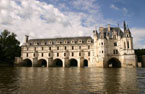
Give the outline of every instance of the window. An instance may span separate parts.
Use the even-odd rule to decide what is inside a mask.
[[[64,56],[66,56],[66,53],[64,53]]]
[[[67,48],[65,45],[64,49],[66,50]]]
[[[43,53],[41,55],[43,58]]]
[[[90,49],[90,46],[88,46],[88,49]]]
[[[35,52],[36,51],[36,47],[34,47]]]
[[[102,52],[103,54],[103,51]]]
[[[118,54],[118,50],[114,49],[116,50],[113,50],[113,54]]]
[[[129,49],[129,42],[127,42],[127,46]]]
[[[35,58],[35,53],[33,55]]]
[[[72,56],[74,56],[74,53],[72,51]]]
[[[59,50],[59,47],[57,47],[57,50]]]
[[[42,47],[42,51],[44,48],[45,47]]]
[[[57,53],[57,58],[59,55],[59,53]]]
[[[81,49],[81,46],[79,46],[79,49]]]
[[[81,53],[79,53],[79,56],[81,56]]]
[[[28,57],[28,53],[26,53],[26,57]]]
[[[90,52],[88,52],[88,56],[90,56]]]
[[[48,52],[48,56],[51,56],[50,52],[49,54]]]
[[[74,46],[72,46],[72,50],[74,50]]]
[[[113,35],[113,39],[116,39],[116,35]]]
[[[103,45],[103,41],[101,44]]]
[[[126,49],[126,43],[124,41],[124,49]]]
[[[51,50],[51,47],[49,47],[49,50]]]
[[[118,43],[114,42],[114,46],[117,46],[117,44]]]

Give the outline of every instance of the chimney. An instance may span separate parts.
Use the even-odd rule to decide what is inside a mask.
[[[99,30],[101,32],[103,32],[104,27],[100,27]]]
[[[110,32],[110,24],[108,24],[108,32]]]
[[[27,43],[29,38],[29,36],[27,35],[25,35],[25,43]]]

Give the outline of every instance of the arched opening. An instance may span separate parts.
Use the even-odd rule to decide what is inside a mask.
[[[121,68],[121,63],[118,59],[114,58],[112,58],[106,63],[108,64],[108,68]]]
[[[44,59],[40,59],[38,62],[39,65],[37,66],[42,67],[47,67],[47,61]]]
[[[83,63],[84,67],[88,67],[88,60],[85,59]]]
[[[54,67],[62,67],[63,65],[62,60],[60,59],[56,59],[53,61]]]
[[[27,59],[23,60],[23,61],[22,65],[28,67],[32,67],[32,61],[30,59]]]
[[[76,59],[71,59],[70,61],[69,59],[70,67],[77,67],[78,64],[76,63],[78,63]]]

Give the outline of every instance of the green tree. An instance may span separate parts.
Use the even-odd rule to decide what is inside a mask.
[[[137,56],[138,63],[139,62],[143,61],[142,60],[142,55],[145,55],[145,49],[135,49],[135,53]]]
[[[20,56],[20,45],[19,47],[20,43],[16,38],[16,34],[12,33],[11,34],[8,30],[4,30],[0,35],[0,63],[7,63],[13,65],[15,57]]]

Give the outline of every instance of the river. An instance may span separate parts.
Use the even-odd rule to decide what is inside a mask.
[[[141,68],[109,68],[59,68],[55,68],[25,67],[0,67],[0,94],[145,94],[145,69]]]

